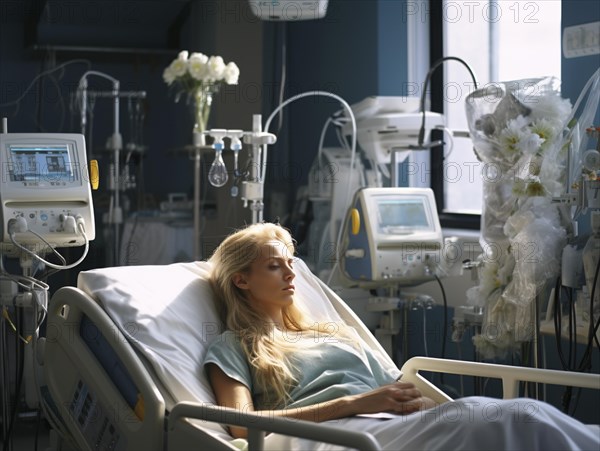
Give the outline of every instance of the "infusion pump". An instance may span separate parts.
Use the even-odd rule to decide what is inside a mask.
[[[89,172],[86,156],[85,141],[81,134],[35,133],[0,133],[0,160],[2,168],[2,176],[0,184],[0,233],[3,252],[10,256],[17,252],[13,239],[20,245],[34,248],[35,253],[49,252],[48,243],[53,247],[64,247],[81,246],[95,238],[95,230]]]
[[[341,259],[341,269],[345,278],[357,285],[366,288],[374,288],[388,285],[401,286],[417,285],[433,279],[441,259],[444,240],[432,190],[428,188],[390,188],[363,188],[356,193],[345,223]]]

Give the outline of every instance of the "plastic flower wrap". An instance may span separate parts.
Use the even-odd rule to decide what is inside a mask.
[[[467,99],[466,108],[470,131],[476,152],[484,164],[483,203],[481,230],[481,243],[484,253],[480,257],[479,284],[467,293],[469,303],[484,308],[484,321],[481,334],[474,338],[475,345],[484,358],[503,357],[510,351],[518,350],[520,343],[533,339],[536,302],[536,298],[551,278],[558,275],[562,250],[566,242],[569,217],[558,204],[553,203],[553,197],[561,195],[565,191],[567,158],[565,132],[571,112],[571,102],[560,97],[559,83],[557,79],[550,77],[494,84],[471,94]]]
[[[182,50],[175,59],[163,70],[163,79],[170,87],[176,90],[175,101],[179,101],[181,95],[186,94],[189,100],[194,102],[195,127],[194,131],[202,133],[206,128],[212,102],[212,97],[219,89],[222,84],[234,85],[238,83],[240,71],[237,65],[233,61],[226,64],[221,56],[208,56],[201,53],[189,53]]]

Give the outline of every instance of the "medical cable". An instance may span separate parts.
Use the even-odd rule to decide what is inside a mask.
[[[471,68],[465,61],[460,58],[452,56],[447,56],[439,59],[433,64],[427,73],[420,100],[420,110],[422,114],[421,127],[418,136],[418,146],[422,147],[424,143],[425,125],[426,112],[425,111],[425,99],[428,86],[433,73],[446,61],[456,61],[465,66],[469,73],[474,84],[474,89],[476,90],[478,86],[476,78]]]
[[[25,252],[29,255],[45,264],[47,266],[51,268],[62,270],[72,269],[80,264],[84,260],[88,253],[89,249],[89,241],[85,232],[84,226],[81,222],[77,222],[77,229],[80,233],[84,239],[84,248],[83,255],[75,262],[69,265],[57,265],[50,262],[41,257],[34,252],[28,249],[16,241],[15,237],[15,233],[13,230],[9,235],[12,243],[17,247]],[[45,244],[46,244],[52,248],[52,247],[46,240],[42,238]],[[31,229],[27,231],[32,232]]]
[[[31,337],[23,337],[19,331],[17,326],[10,316],[6,307],[3,307],[2,312],[2,316],[7,322],[15,334],[15,336],[25,344],[30,344],[31,342]],[[13,302],[15,302],[16,298],[16,297],[17,296],[13,297]]]
[[[0,256],[0,279],[9,280],[31,296],[30,300],[24,299],[18,300],[23,295],[18,293],[13,296],[13,304],[15,308],[15,320],[12,319],[6,306],[2,310],[2,337],[1,341],[5,343],[6,330],[5,323],[12,328],[16,338],[16,355],[21,357],[20,366],[17,361],[20,370],[17,376],[18,385],[14,394],[14,406],[10,418],[10,425],[4,429],[4,435],[6,439],[4,450],[8,445],[12,450],[12,433],[16,419],[19,404],[23,388],[26,345],[31,345],[31,355],[35,357],[38,353],[37,348],[37,337],[39,337],[41,327],[44,322],[48,312],[47,307],[47,295],[40,299],[40,291],[47,293],[49,289],[49,285],[28,275],[14,275],[7,272],[4,267],[3,256]],[[32,308],[32,316],[35,320],[34,329],[31,334],[24,336],[22,332],[29,332],[24,328],[22,312],[23,307]],[[35,365],[33,371],[34,384],[39,390],[42,385],[39,381]],[[8,420],[8,407],[3,407],[3,419]],[[11,399],[8,391],[2,398]],[[41,391],[38,391],[38,399],[42,400]],[[3,346],[3,353],[6,355],[7,351]],[[1,378],[5,379],[6,373]],[[38,421],[39,419],[39,408],[38,410]],[[38,433],[39,431],[39,420],[38,422]]]
[[[588,341],[584,355],[577,371],[585,371],[591,369],[593,346],[594,341],[599,344],[596,336],[598,328],[600,327],[600,317],[594,325],[594,302],[596,294],[596,289],[600,272],[600,258],[596,265],[595,273],[593,281],[593,285],[591,290],[590,297],[589,325],[588,334]],[[600,345],[598,349],[600,350]]]
[[[422,310],[423,322],[423,335],[424,353],[425,357],[429,357],[427,338],[427,329],[426,318],[427,314],[426,313],[427,309],[426,309],[424,304],[421,305]]]
[[[448,306],[446,293],[443,285],[438,275],[434,273],[434,276],[440,288],[442,296],[443,304],[443,320],[442,339],[441,358],[444,359],[446,352],[446,344],[448,332]],[[440,373],[440,380],[443,385],[444,383],[444,373]]]
[[[285,88],[287,76],[287,34],[286,30],[287,26],[285,20],[279,24],[282,31],[283,40],[282,38],[281,59],[281,74],[279,96],[278,101],[280,105],[283,100],[285,93]],[[283,126],[283,113],[279,115],[278,134],[281,130]]]
[[[321,176],[321,171],[322,155],[324,140],[327,130],[329,126],[333,121],[332,117],[329,117],[326,121],[324,125],[321,133],[318,147],[317,158],[317,181],[320,194],[321,191],[323,180]]]
[[[318,184],[319,188],[319,192],[321,192],[322,184],[324,181],[320,175],[322,168],[322,163],[324,142],[327,130],[330,124],[338,125],[338,130],[342,125],[339,121],[335,119],[335,114],[328,118],[324,125],[321,133],[318,147],[317,158]],[[325,183],[331,183],[334,181],[331,179],[325,179],[328,181]],[[330,171],[328,175],[332,175],[334,174]]]
[[[21,101],[25,98],[28,93],[32,88],[38,79],[52,73],[65,67],[71,64],[80,63],[85,63],[89,67],[91,67],[91,62],[86,59],[75,59],[66,62],[56,67],[47,70],[42,72],[35,76],[27,87],[23,92],[20,97],[15,100],[0,104],[0,108],[15,105],[17,108],[13,114],[17,114],[19,110],[19,105]]]
[[[36,119],[38,127],[38,130],[42,131],[43,130],[41,126],[42,122],[42,110],[43,100],[45,93],[44,85],[40,78],[39,89],[37,90],[38,94],[37,109],[37,117]],[[62,95],[58,95],[58,104],[59,102],[61,112],[60,117],[60,122],[57,128],[58,130],[62,130],[65,122],[65,116],[66,108],[64,100]],[[57,79],[55,78],[54,73],[50,73],[48,77],[49,80],[55,88],[57,92],[60,92],[60,86]],[[48,57],[41,64],[41,69],[43,69],[44,65],[49,62],[52,63]]]
[[[464,376],[460,373],[459,378],[460,390],[459,397],[464,397]],[[457,354],[458,360],[463,360],[462,357],[462,350],[461,346],[459,342],[456,342]]]
[[[8,358],[3,357],[7,356],[9,351],[7,342],[4,338],[6,337],[6,322],[1,320],[0,321],[0,356],[3,356],[0,360],[0,388],[2,391],[2,399],[5,400],[10,399],[11,394],[10,391],[10,382],[11,378],[9,372]],[[2,438],[8,441],[8,430],[10,411],[10,407],[8,402],[2,402],[2,410],[0,418],[2,423]]]
[[[268,132],[271,123],[274,117],[287,105],[299,99],[310,96],[324,96],[333,98],[339,101],[346,109],[351,117],[352,123],[353,138],[352,141],[352,158],[354,158],[356,147],[356,122],[352,110],[346,101],[337,95],[326,91],[310,91],[298,94],[289,98],[278,106],[271,114],[265,123],[264,131]],[[266,143],[263,147],[261,174],[260,181],[264,183],[267,155],[267,146]]]
[[[439,129],[444,131],[448,137],[448,147],[449,147],[447,151],[443,156],[444,160],[448,158],[452,152],[454,148],[454,143],[453,132],[447,127],[443,127]],[[444,141],[444,144],[446,144],[446,141]]]
[[[137,245],[133,241],[135,234],[139,221],[139,212],[137,212],[132,215],[133,217],[133,222],[130,233],[129,238],[125,247],[125,254],[123,264],[126,265],[131,265],[137,263],[133,261],[131,259],[132,250],[135,253]]]
[[[12,448],[12,434],[14,426],[16,422],[18,412],[19,400],[21,396],[23,379],[24,379],[24,353],[23,346],[17,339],[16,344],[16,352],[18,372],[16,375],[16,384],[14,401],[12,411],[11,411],[7,430],[4,439],[3,451],[7,451]],[[21,329],[22,322],[20,315],[18,316],[17,323]]]
[[[560,294],[563,288],[560,276],[556,283],[554,297],[554,310],[553,315],[555,330],[555,337],[558,356],[563,370],[573,371],[575,369],[572,363],[572,357],[571,353],[572,345],[572,334],[569,330],[569,358],[566,359],[563,351],[562,342],[562,303]],[[563,412],[568,412],[571,398],[571,391],[568,386],[562,396],[562,406]]]
[[[0,278],[3,277],[15,283],[25,291],[31,293],[32,298],[34,301],[32,305],[34,309],[34,316],[36,316],[36,325],[34,333],[37,334],[47,315],[48,311],[46,305],[40,301],[36,288],[41,291],[48,292],[49,288],[47,284],[32,277],[13,275],[4,271],[0,274]],[[4,307],[1,315],[8,321],[12,328],[16,332],[16,326],[10,317],[8,310]],[[19,337],[25,342],[30,343],[30,338],[28,337]],[[13,304],[16,304],[16,295],[13,299]],[[41,308],[42,314],[38,313],[38,308]],[[29,282],[29,286],[24,282]]]
[[[347,150],[351,151],[351,146],[348,142],[346,135],[343,134],[343,127],[351,120],[343,117],[338,117],[338,115],[343,114],[343,109],[335,113],[331,116],[333,124],[336,126],[335,132],[341,147]],[[363,170],[358,172],[360,178],[359,182],[360,186],[367,186],[366,176]]]
[[[343,118],[341,118],[336,121],[336,125],[338,125],[338,127],[336,130],[336,134],[339,142],[342,148],[349,150],[350,150],[350,145],[347,140],[342,130],[344,123],[342,119]]]
[[[33,230],[27,230],[31,233],[40,239],[46,246],[48,248],[60,259],[64,266],[65,264],[66,266],[66,259],[53,247],[42,236],[38,233]]]
[[[554,295],[554,308],[553,315],[555,331],[555,338],[558,355],[563,370],[582,372],[591,370],[591,355],[593,348],[593,340],[588,335],[588,342],[583,356],[581,362],[577,364],[576,352],[577,338],[573,331],[576,331],[575,315],[573,297],[569,291],[569,338],[568,336],[569,351],[568,360],[564,354],[562,344],[562,315],[561,288],[567,288],[562,286],[560,277],[556,283]],[[568,413],[570,407],[572,395],[572,387],[566,387],[562,399],[562,404],[563,412]],[[590,330],[595,340],[596,331],[599,324],[593,325],[593,315],[590,318]],[[595,282],[596,284],[600,263],[596,267]],[[578,396],[572,412],[576,410],[579,400]],[[578,389],[578,394],[582,391]],[[593,286],[592,292],[595,290]]]
[[[49,285],[32,277],[23,275],[15,275],[8,273],[4,267],[4,262],[0,257],[0,275],[10,279],[18,285],[25,290],[29,290],[33,288],[36,284],[40,290],[49,290]],[[33,286],[31,288],[20,280],[23,279],[28,282]]]

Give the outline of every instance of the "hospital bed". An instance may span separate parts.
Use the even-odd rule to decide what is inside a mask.
[[[317,449],[310,444],[333,444],[344,449],[380,449],[372,434],[336,426],[335,422],[324,424],[295,420],[260,416],[244,409],[232,410],[217,406],[209,384],[202,370],[203,358],[209,343],[222,331],[207,278],[210,267],[206,261],[164,265],[105,268],[80,272],[77,287],[63,287],[55,293],[49,305],[47,327],[41,355],[45,384],[42,389],[44,412],[61,438],[55,448],[94,449],[187,450],[192,449]],[[421,371],[442,372],[503,379],[504,398],[517,397],[519,380],[600,389],[600,375],[596,375],[416,357],[410,360],[399,370],[377,341],[352,310],[299,260],[295,265],[296,302],[321,321],[344,321],[355,327],[361,340],[375,352],[386,367],[411,382],[436,401],[446,401],[451,399],[421,375]],[[249,427],[248,440],[232,439],[223,424]]]

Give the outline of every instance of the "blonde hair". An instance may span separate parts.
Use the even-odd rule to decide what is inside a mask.
[[[235,273],[248,273],[252,264],[261,254],[261,249],[267,242],[279,241],[293,254],[294,241],[289,232],[281,226],[270,223],[260,223],[248,226],[229,235],[218,247],[209,260],[212,265],[210,280],[211,285],[220,302],[217,305],[221,319],[227,329],[235,332],[254,372],[254,381],[264,394],[263,407],[267,404],[272,407],[283,405],[289,398],[289,393],[295,382],[294,367],[288,356],[290,351],[299,351],[299,345],[284,338],[275,328],[274,324],[266,321],[263,315],[259,314],[246,299],[244,291],[236,286],[233,281]],[[293,303],[283,308],[283,325],[286,330],[298,332],[312,330],[321,330],[323,326],[317,323],[310,325],[306,322],[304,314]]]

